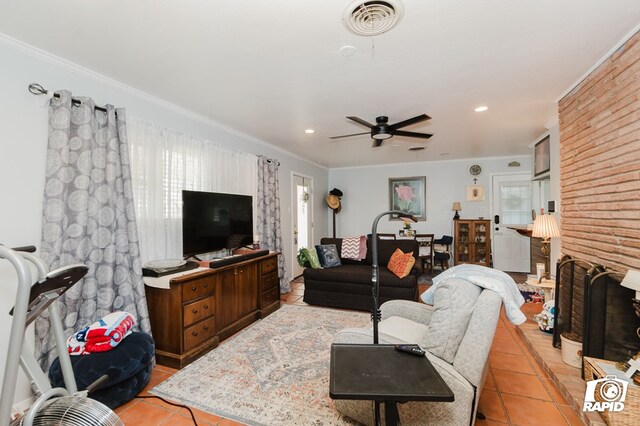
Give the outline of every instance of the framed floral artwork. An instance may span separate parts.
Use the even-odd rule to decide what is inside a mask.
[[[415,177],[389,178],[389,209],[393,211],[399,211],[413,215],[419,220],[426,220],[426,176]],[[395,215],[388,216],[390,220],[404,220]]]

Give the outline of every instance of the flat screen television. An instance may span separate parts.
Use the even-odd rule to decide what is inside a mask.
[[[182,190],[182,204],[183,256],[189,256],[225,249],[232,249],[252,244],[253,240],[253,229],[252,196],[242,195]]]

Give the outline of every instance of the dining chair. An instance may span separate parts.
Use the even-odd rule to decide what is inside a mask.
[[[415,238],[419,245],[419,254],[418,256],[422,263],[422,268],[423,272],[427,272],[426,265],[428,265],[428,272],[433,274],[433,248],[434,234],[416,234]]]

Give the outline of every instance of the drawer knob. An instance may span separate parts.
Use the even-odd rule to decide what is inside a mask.
[[[198,334],[198,332],[194,332],[196,331],[192,332],[193,337],[194,336],[197,336]]]
[[[192,286],[192,291],[196,291],[197,287],[196,289],[196,286]]]
[[[204,326],[203,329],[204,331],[208,331],[209,329],[209,327],[208,326]]]
[[[194,309],[191,311],[195,314],[197,314],[198,310],[199,309]]]
[[[204,283],[203,287],[204,285],[204,288],[206,288],[208,287],[208,283]]]
[[[208,305],[204,305],[204,309],[209,309],[209,306]]]

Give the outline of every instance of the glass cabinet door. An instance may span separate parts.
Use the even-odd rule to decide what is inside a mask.
[[[487,233],[488,230],[486,224],[483,222],[474,222],[474,230],[473,234],[474,240],[474,257],[472,260],[473,263],[485,264],[487,255],[486,251]]]
[[[470,223],[460,221],[458,224],[458,232],[456,244],[458,244],[458,257],[457,261],[461,263],[469,262],[470,258],[471,230]]]

